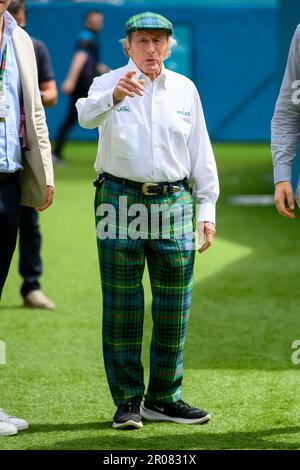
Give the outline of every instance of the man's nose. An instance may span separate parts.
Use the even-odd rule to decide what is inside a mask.
[[[149,45],[148,49],[148,53],[154,54],[155,52],[155,46],[153,42],[150,42]]]

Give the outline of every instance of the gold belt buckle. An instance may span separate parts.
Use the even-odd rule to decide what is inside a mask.
[[[154,195],[159,193],[155,193],[149,192],[148,188],[151,187],[159,187],[159,184],[157,183],[144,183],[142,187],[142,193],[145,195]],[[166,184],[164,185],[163,186],[163,194],[167,193],[169,191],[170,187],[170,186]],[[176,192],[180,191],[180,187],[175,185],[173,185],[171,184],[173,193],[174,192]]]
[[[144,183],[142,187],[142,193],[145,195],[155,195],[155,193],[149,192],[149,189],[147,188],[154,187],[158,187],[159,185],[155,183]]]

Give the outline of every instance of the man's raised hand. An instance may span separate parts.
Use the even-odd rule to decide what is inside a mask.
[[[134,97],[136,93],[136,95],[143,96],[144,86],[144,80],[136,80],[132,77],[137,73],[133,70],[127,73],[126,75],[122,76],[114,90],[113,95],[113,100],[115,105],[122,101],[126,96],[130,97]]]

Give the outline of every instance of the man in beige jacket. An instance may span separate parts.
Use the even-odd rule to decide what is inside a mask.
[[[38,85],[36,61],[32,41],[25,31],[18,27],[11,15],[6,11],[11,0],[0,0],[0,7],[0,299],[15,247],[19,222],[20,204],[36,208],[40,212],[52,204],[54,184],[50,142]],[[27,429],[28,425],[26,421],[10,417],[0,409],[0,435],[7,435],[16,434],[18,430]]]

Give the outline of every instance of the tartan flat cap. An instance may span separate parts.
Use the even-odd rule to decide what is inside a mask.
[[[125,25],[125,30],[126,34],[128,34],[135,31],[152,29],[160,29],[165,30],[171,34],[173,34],[173,26],[171,22],[161,15],[155,13],[149,12],[145,12],[140,14],[135,15],[129,18]]]

